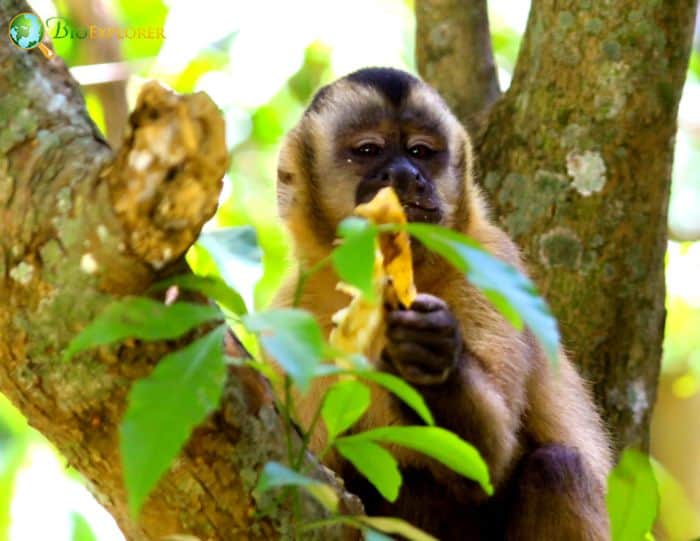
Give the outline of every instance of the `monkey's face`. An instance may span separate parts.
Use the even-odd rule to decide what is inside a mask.
[[[356,205],[369,201],[383,187],[392,186],[403,204],[408,220],[452,226],[458,221],[458,209],[463,208],[469,155],[468,139],[464,130],[439,97],[431,88],[407,73],[386,69],[369,69],[356,72],[322,89],[317,95],[300,123],[290,136],[281,156],[278,190],[282,216],[289,215],[289,205],[308,205],[312,235],[333,239],[338,223],[352,214]]]

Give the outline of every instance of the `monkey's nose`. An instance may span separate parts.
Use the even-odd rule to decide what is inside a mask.
[[[399,194],[410,196],[423,194],[426,189],[426,183],[419,171],[407,160],[402,159],[391,163],[382,173],[381,180],[392,185]]]

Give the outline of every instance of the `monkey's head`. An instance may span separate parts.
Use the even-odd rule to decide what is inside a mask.
[[[280,154],[277,189],[279,210],[294,238],[298,257],[313,260],[323,257],[332,246],[338,224],[353,213],[355,206],[368,201],[383,187],[392,185],[403,205],[409,221],[433,223],[458,228],[468,217],[468,193],[471,188],[471,146],[467,133],[437,93],[421,80],[403,71],[386,68],[368,68],[354,72],[319,90],[296,127],[288,134]]]

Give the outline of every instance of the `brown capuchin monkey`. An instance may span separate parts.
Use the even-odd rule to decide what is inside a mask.
[[[388,502],[343,458],[329,453],[325,461],[345,479],[348,489],[362,498],[368,515],[392,515],[405,519],[442,540],[604,541],[610,538],[605,501],[606,478],[612,461],[607,437],[586,386],[563,352],[553,368],[531,333],[514,329],[464,276],[443,259],[414,242],[414,273],[419,294],[411,307],[388,312],[387,344],[380,359],[371,359],[378,369],[402,375],[421,392],[438,423],[474,445],[487,462],[496,494],[490,497],[476,484],[423,455],[400,447],[390,449],[398,459],[404,480],[396,503]],[[281,150],[277,189],[280,214],[292,237],[297,271],[310,268],[331,252],[339,223],[384,186],[393,186],[410,221],[440,224],[473,238],[493,255],[523,271],[518,249],[506,234],[490,221],[482,193],[472,177],[472,148],[468,134],[437,93],[420,79],[397,69],[371,68],[354,72],[319,90],[296,127],[288,135]],[[350,302],[347,295],[336,290],[338,278],[329,266],[308,278],[299,306],[313,313],[327,334],[332,329],[331,316]],[[358,431],[384,425],[421,424],[417,417],[397,399],[382,389],[372,388],[372,406],[353,429]],[[306,395],[297,397],[298,421],[307,428],[332,378],[319,378]],[[291,307],[296,277],[292,275],[279,292],[275,306]],[[325,429],[320,423],[311,438],[311,449],[318,452],[325,448]]]

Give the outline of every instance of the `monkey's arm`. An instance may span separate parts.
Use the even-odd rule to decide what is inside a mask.
[[[493,322],[486,320],[457,322],[453,312],[442,299],[431,295],[420,294],[410,309],[391,312],[388,319],[387,344],[383,358],[387,369],[395,371],[420,390],[439,425],[449,429],[476,446],[488,464],[495,486],[508,472],[508,468],[518,451],[520,427],[525,401],[526,345],[503,334],[515,334],[505,326],[501,327],[496,318]],[[498,325],[489,339],[482,335],[488,333],[490,324]],[[470,325],[478,327],[476,335]],[[490,357],[502,357],[496,361]]]
[[[581,452],[575,448],[557,443],[551,443],[539,447],[530,452],[520,461],[511,483],[505,540],[511,541],[610,541],[608,517],[605,506],[604,489],[595,477]]]
[[[528,385],[528,406],[524,426],[531,448],[519,464],[513,477],[508,515],[506,540],[511,541],[527,541],[545,539],[556,541],[609,541],[610,534],[604,494],[611,461],[607,439],[586,387],[571,363],[562,352],[555,369],[543,356],[538,357]]]
[[[508,396],[502,393],[478,359],[471,353],[466,351],[462,353],[458,367],[444,384],[437,386],[419,386],[437,424],[454,432],[477,448],[488,465],[492,481],[496,487],[509,473],[509,467],[520,451],[518,438],[521,410],[518,389],[513,389],[511,402]]]
[[[488,464],[493,484],[507,507],[507,540],[522,541],[548,539],[555,541],[606,541],[609,535],[604,500],[605,476],[609,467],[608,450],[600,423],[582,381],[564,354],[554,370],[529,333],[521,333],[519,340],[505,339],[512,330],[498,325],[499,318],[490,318],[488,307],[479,307],[477,320],[466,311],[455,311],[462,317],[460,326],[445,302],[430,295],[421,295],[410,309],[393,313],[389,318],[387,362],[420,390],[439,425],[449,429],[476,446]],[[479,500],[479,492],[451,473],[424,462],[444,488],[459,497]],[[399,457],[403,465],[421,465],[420,459],[409,455]]]

